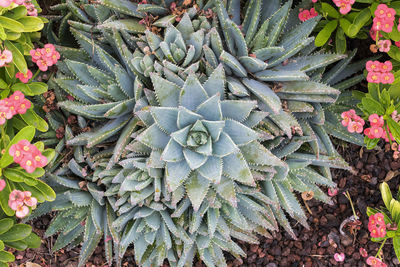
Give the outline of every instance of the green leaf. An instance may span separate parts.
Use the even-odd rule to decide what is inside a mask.
[[[351,25],[350,21],[346,20],[348,19],[342,18],[339,20],[340,24],[340,25],[346,35],[350,36],[349,29]]]
[[[18,20],[18,22],[23,25],[24,31],[25,32],[36,32],[42,30],[44,26],[44,24],[42,20],[40,18],[32,16],[26,16]]]
[[[13,226],[12,227],[12,228],[5,233],[1,234],[0,236],[0,240],[2,240],[5,242],[11,242],[21,240],[27,237],[31,234],[32,230],[31,226],[24,224],[17,224]]]
[[[22,171],[17,171],[16,169],[12,168],[7,168],[3,170],[3,174],[7,179],[12,181],[15,182],[23,182],[24,178],[24,177],[21,172]]]
[[[43,193],[43,195],[47,201],[54,201],[56,197],[56,195],[53,189],[48,185],[42,181],[41,180],[37,180],[38,182],[34,187],[39,190],[39,191]]]
[[[9,196],[9,195],[11,192],[9,181],[6,181],[6,185],[4,189],[1,191],[0,192],[0,205],[4,212],[9,216],[13,216],[15,213],[15,211],[10,208],[8,204]]]
[[[343,29],[340,27],[339,27],[336,32],[335,42],[336,46],[336,53],[340,54],[344,54],[346,52],[347,48],[347,44]]]
[[[23,240],[19,240],[17,241],[7,242],[4,244],[8,247],[14,248],[15,249],[21,251],[25,250],[28,246],[27,246],[26,242],[22,241]]]
[[[13,219],[9,218],[5,218],[0,220],[0,234],[2,234],[8,231],[14,224],[14,223]]]
[[[12,52],[13,56],[13,62],[14,64],[20,72],[25,73],[27,73],[28,67],[27,69],[27,64],[25,60],[24,56],[18,48],[11,42],[6,40],[4,43],[6,48]]]
[[[384,182],[380,185],[380,189],[382,197],[382,198],[387,209],[389,210],[390,206],[390,203],[393,198],[389,187],[387,183],[385,182]]]
[[[27,126],[17,133],[17,134],[11,141],[8,145],[5,150],[6,151],[0,160],[0,168],[4,168],[9,165],[13,162],[13,158],[9,154],[9,150],[12,145],[17,143],[22,140],[28,140],[29,142],[32,141],[32,140],[35,135],[35,128],[31,126]]]
[[[371,149],[375,148],[378,143],[380,139],[378,138],[371,139],[366,136],[365,135],[364,140],[365,145],[366,143],[367,149],[371,150]]]
[[[400,50],[397,46],[393,45],[390,48],[390,49],[387,53],[390,57],[398,61],[400,61]]]
[[[5,17],[6,16],[0,16],[0,25],[6,29],[10,30],[11,31],[19,33],[24,32],[24,25],[21,23],[13,19]]]
[[[383,115],[385,114],[385,110],[380,102],[377,101],[372,98],[367,96],[368,97],[364,97],[361,102],[362,104],[363,109],[364,109],[369,113],[367,114],[372,114],[376,113],[379,115]]]
[[[29,248],[39,248],[41,244],[41,240],[39,236],[33,232],[31,234],[24,239],[22,240],[25,241]]]
[[[27,84],[31,91],[33,95],[40,95],[44,93],[48,90],[48,88],[47,84],[40,82],[34,82]]]
[[[318,34],[315,39],[315,45],[318,47],[323,46],[329,39],[332,33],[336,28],[338,24],[338,22],[337,20],[333,20],[333,21],[328,22],[324,27]]]
[[[11,262],[15,261],[15,258],[13,254],[9,252],[5,251],[0,251],[0,262],[6,263],[7,262]]]
[[[31,92],[31,88],[26,84],[22,83],[17,83],[13,85],[12,84],[11,88],[14,92],[18,90],[19,91],[20,91],[25,95],[29,96],[33,96],[34,95],[32,91]]]
[[[400,125],[390,117],[387,120],[387,122],[391,132],[397,143],[400,143]]]
[[[371,14],[369,8],[365,8],[360,12],[358,14],[354,19],[352,24],[350,25],[349,30],[350,37],[355,37],[363,26],[368,22],[371,16]]]
[[[34,127],[41,132],[47,132],[49,128],[48,124],[47,123],[44,119],[37,115],[35,111],[32,109],[28,109],[25,114],[20,114],[21,118],[29,125]]]
[[[400,236],[395,236],[393,239],[393,246],[397,259],[400,259]]]
[[[330,5],[326,3],[322,2],[321,5],[321,7],[322,11],[330,17],[338,19],[340,16],[339,11],[338,13],[337,9]]]

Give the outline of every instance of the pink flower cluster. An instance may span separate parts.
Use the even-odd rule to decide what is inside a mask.
[[[27,140],[21,140],[16,144],[12,145],[9,150],[9,154],[13,157],[14,162],[18,163],[22,168],[26,170],[27,173],[33,173],[36,168],[40,168],[46,166],[47,162],[47,157],[43,156],[37,147],[33,145]]]
[[[333,1],[338,8],[339,6],[339,10],[341,14],[346,14],[350,12],[353,4],[355,3],[355,0],[333,0]]]
[[[52,66],[57,63],[58,59],[60,59],[60,55],[56,50],[53,44],[47,44],[42,48],[34,49],[30,51],[30,55],[32,56],[32,61],[37,64],[37,65],[41,71],[47,71],[48,67]]]
[[[23,72],[19,72],[16,74],[16,78],[20,79],[21,82],[26,83],[33,77],[33,74],[29,69],[26,74],[22,73]]]
[[[354,109],[351,109],[351,110],[344,112],[341,114],[342,120],[343,118],[342,122],[341,122],[344,127],[347,127],[347,130],[351,133],[358,132],[356,133],[361,133],[363,130],[363,126],[365,125],[365,121],[359,116],[356,114]]]
[[[368,257],[367,261],[366,261],[369,266],[378,267],[388,267],[386,266],[388,265],[383,262],[378,258],[371,256],[369,257]]]
[[[386,236],[386,225],[384,219],[384,215],[381,213],[377,213],[375,214],[370,216],[369,218],[368,229],[372,238],[382,238]]]
[[[319,15],[318,14],[315,10],[316,9],[312,8],[309,10],[306,9],[301,11],[298,16],[300,20],[301,21],[303,22],[308,20]]]
[[[37,16],[38,14],[38,12],[34,4],[29,0],[0,0],[0,6],[5,8],[10,6],[13,2],[14,3],[18,5],[24,5],[27,9],[28,15],[31,16]]]
[[[8,63],[12,62],[13,58],[12,52],[6,49],[5,49],[1,52],[0,50],[0,67],[2,67],[6,65]]]
[[[394,75],[391,72],[393,68],[392,63],[389,61],[382,62],[376,61],[371,61],[371,60],[366,63],[366,68],[368,72],[367,79],[368,83],[376,83],[389,84],[393,83],[394,79]]]
[[[19,218],[23,218],[29,214],[29,207],[35,208],[37,204],[37,199],[34,197],[32,197],[32,193],[29,191],[25,191],[23,192],[19,190],[13,190],[10,194],[8,204],[11,209],[15,211],[16,211],[16,216]]]
[[[384,127],[384,121],[383,116],[379,116],[378,114],[371,114],[369,117],[370,127],[364,130],[364,134],[370,139],[381,138],[385,139],[386,142],[389,142],[389,137],[388,139],[387,133]],[[395,140],[389,129],[387,128],[388,131],[392,142]]]
[[[374,14],[375,16],[373,20],[373,24],[372,29],[375,31],[379,31],[381,30],[388,33],[392,32],[393,27],[396,13],[395,9],[391,8],[390,8],[385,4],[379,4],[376,9]]]
[[[25,99],[25,96],[19,91],[15,91],[10,97],[0,100],[0,125],[3,125],[6,121],[7,120],[11,119],[14,115],[19,114],[25,114],[27,110],[31,107],[31,103],[29,100]]]

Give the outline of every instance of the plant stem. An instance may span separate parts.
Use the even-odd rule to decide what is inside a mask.
[[[32,81],[37,77],[40,72],[40,70],[39,68],[31,79],[30,81]]]
[[[379,255],[384,245],[388,238],[385,238],[382,243],[375,257],[375,258],[378,257],[381,259],[382,259],[380,255]]]
[[[344,194],[349,201],[353,212],[353,214],[356,220],[360,219],[359,218],[356,213],[355,210],[353,203],[351,199],[351,197],[348,191],[347,190]]]

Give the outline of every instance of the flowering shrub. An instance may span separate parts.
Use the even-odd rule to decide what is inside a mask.
[[[355,0],[322,0],[317,1],[312,1],[314,4],[314,8],[318,14],[324,18],[319,23],[317,27],[317,34],[315,40],[315,45],[318,47],[323,47],[329,48],[333,43],[334,49],[337,53],[345,53],[347,49],[346,37],[362,39],[366,39],[368,36],[368,30],[365,26],[371,23],[371,13],[369,5],[362,3],[355,3]],[[310,6],[303,4],[306,8]]]
[[[384,182],[380,186],[381,195],[386,208],[382,207],[379,209],[368,207],[367,214],[369,217],[368,229],[370,233],[371,239],[374,242],[381,242],[381,245],[376,255],[368,257],[367,262],[368,265],[378,267],[387,266],[383,261],[381,254],[381,251],[388,239],[393,239],[392,242],[396,256],[400,260],[400,236],[398,233],[398,226],[400,222],[400,203],[399,199],[393,198],[388,184]]]
[[[9,217],[15,214],[19,217],[23,217],[27,215],[27,207],[35,207],[38,202],[51,201],[55,199],[55,193],[50,187],[38,178],[43,176],[45,172],[43,168],[54,157],[55,153],[53,149],[44,149],[44,142],[38,142],[32,145],[30,142],[35,135],[35,127],[29,126],[22,129],[7,143],[8,136],[4,132],[3,126],[0,127],[5,135],[2,135],[0,148],[2,153],[0,160],[0,172],[2,175],[0,182],[0,206]],[[25,199],[18,192],[24,192]],[[21,198],[25,204],[22,206]]]

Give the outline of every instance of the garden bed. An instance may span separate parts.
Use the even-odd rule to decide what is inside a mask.
[[[359,248],[364,248],[371,254],[375,254],[380,246],[376,243],[370,242],[367,228],[368,222],[366,211],[367,206],[379,206],[383,204],[377,185],[383,181],[393,173],[397,175],[400,168],[400,160],[393,160],[391,153],[386,153],[382,150],[378,151],[369,151],[354,145],[347,145],[343,147],[339,147],[338,150],[354,169],[354,172],[337,170],[333,172],[334,181],[339,185],[339,192],[337,196],[333,197],[334,205],[322,204],[316,200],[307,201],[313,215],[307,213],[310,230],[298,225],[293,228],[299,240],[293,240],[288,234],[283,231],[276,233],[273,239],[267,239],[260,237],[260,245],[249,245],[239,242],[248,256],[240,260],[235,259],[227,255],[228,266],[244,266],[253,267],[264,266],[268,267],[287,266],[318,266],[322,267],[331,266],[359,267],[366,266],[365,259],[359,253]],[[50,252],[55,238],[43,238],[42,245],[39,249],[32,249],[16,253],[18,259],[14,266],[19,266],[27,262],[33,262],[45,267],[56,267],[60,266],[75,267],[78,262],[80,248],[76,248],[69,251],[65,249],[54,253]],[[342,193],[346,190],[350,192],[352,199],[355,203],[355,208],[361,215],[362,226],[356,237],[349,239],[339,234],[340,225],[344,220],[352,215],[352,210],[348,200]],[[107,265],[101,244],[87,263],[88,267],[98,267]],[[42,237],[52,217],[44,216],[31,224],[38,235]],[[398,266],[399,262],[390,246],[386,246],[384,250],[385,262],[390,266]],[[133,250],[129,249],[123,262],[125,266],[134,266]],[[346,263],[337,263],[333,257],[336,252],[344,252],[346,256]],[[396,176],[388,182],[394,192],[400,181],[400,176]],[[206,266],[199,262],[195,266]]]

